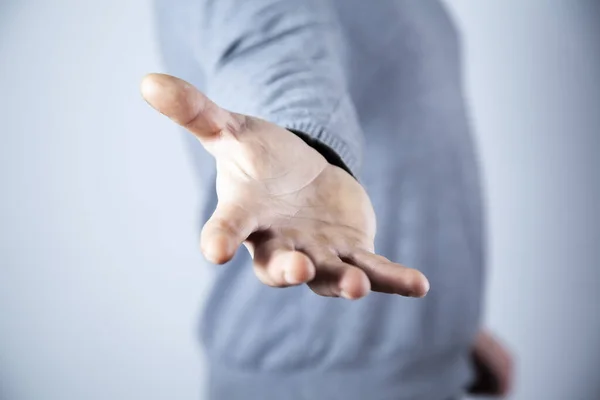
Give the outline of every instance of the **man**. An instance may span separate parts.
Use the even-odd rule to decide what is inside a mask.
[[[508,354],[486,333],[479,332],[484,258],[482,211],[477,169],[463,97],[459,45],[455,31],[441,3],[431,0],[217,0],[158,1],[156,13],[163,52],[169,71],[197,85],[208,97],[184,81],[165,75],[149,75],[142,83],[142,94],[151,105],[190,131],[214,159],[195,149],[205,221],[201,236],[202,251],[209,262],[229,265],[216,270],[216,279],[202,316],[202,337],[209,363],[209,398],[214,399],[382,399],[443,400],[459,398],[470,387],[502,395],[508,388],[510,369]],[[477,366],[479,379],[474,382],[473,365]],[[243,243],[248,251],[236,252]]]

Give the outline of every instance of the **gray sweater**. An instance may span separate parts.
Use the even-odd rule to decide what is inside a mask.
[[[191,81],[221,106],[237,112],[253,115],[307,134],[334,150],[370,194],[378,219],[376,251],[393,260],[421,270],[430,280],[431,290],[425,299],[412,299],[373,293],[358,301],[318,297],[305,286],[278,290],[262,285],[254,275],[247,252],[242,249],[226,267],[210,267],[216,276],[202,316],[201,335],[208,359],[210,399],[227,400],[248,399],[443,400],[460,395],[470,381],[469,346],[479,324],[484,261],[482,212],[478,174],[463,96],[460,47],[456,31],[441,3],[433,0],[156,0],[156,13],[160,42],[168,72]],[[198,170],[202,223],[210,216],[216,204],[214,160],[192,139],[193,159]]]

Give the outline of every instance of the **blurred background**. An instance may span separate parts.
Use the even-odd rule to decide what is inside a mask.
[[[197,190],[181,133],[142,102],[137,85],[146,72],[163,71],[154,36],[150,1],[143,0],[88,2],[73,0],[1,0],[0,13],[0,399],[20,400],[131,399],[199,399],[202,394],[204,362],[196,339],[197,317],[209,278],[198,266]],[[463,34],[466,53],[466,83],[483,169],[488,206],[490,267],[486,307],[486,323],[504,339],[517,356],[517,381],[512,400],[599,400],[600,396],[600,152],[600,2],[593,0],[514,0],[492,1],[446,0]]]

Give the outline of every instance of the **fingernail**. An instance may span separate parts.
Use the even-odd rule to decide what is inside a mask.
[[[352,299],[352,298],[348,293],[343,290],[340,292],[340,296],[347,299]]]

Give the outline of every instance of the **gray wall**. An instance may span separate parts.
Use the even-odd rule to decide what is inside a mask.
[[[488,324],[503,334],[519,356],[517,389],[513,398],[521,400],[600,400],[600,296],[598,290],[600,278],[600,3],[596,0],[530,0],[490,1],[450,0],[466,37],[468,85],[485,173],[491,228],[490,244],[491,260],[487,310]]]
[[[152,31],[149,3],[143,0],[90,2],[66,0],[56,2],[3,0],[0,11],[0,399],[24,399],[197,399],[201,397],[203,362],[194,336],[202,295],[208,284],[206,274],[197,268],[196,189],[181,136],[164,118],[159,118],[139,99],[138,82],[145,72],[161,70]],[[597,372],[600,368],[600,297],[595,288],[600,281],[600,184],[598,154],[600,147],[600,45],[600,13],[594,0],[567,1],[519,0],[492,1],[448,0],[465,36],[467,85],[482,161],[489,205],[491,269],[488,288],[487,321],[518,352],[518,380],[513,400],[591,400],[600,398]]]

